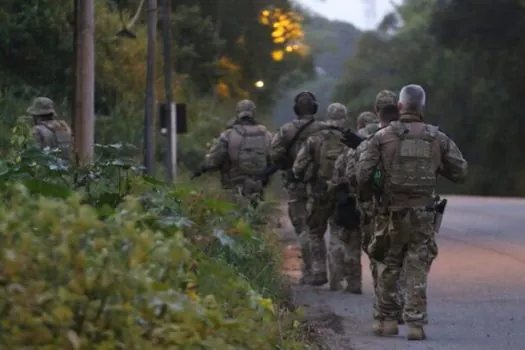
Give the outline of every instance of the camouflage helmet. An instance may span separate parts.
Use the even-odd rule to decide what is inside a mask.
[[[339,126],[343,127],[345,123],[346,125],[347,119],[347,109],[343,104],[339,103],[333,103],[328,106],[326,114],[326,123],[333,125]]]
[[[33,116],[51,115],[56,116],[56,112],[54,106],[54,102],[50,99],[46,97],[38,97],[33,100],[33,101],[30,107],[27,108],[26,112],[29,114]]]
[[[368,111],[365,111],[360,114],[357,119],[357,128],[359,129],[363,128],[367,125],[373,123],[379,123],[379,119],[377,115],[372,112]]]
[[[393,92],[389,90],[381,90],[376,96],[374,104],[374,108],[376,113],[378,113],[382,107],[383,107],[390,104],[397,104],[397,95]]]
[[[245,118],[243,117],[253,118],[254,116],[256,107],[254,102],[246,99],[247,100],[242,100],[237,103],[236,108],[236,113],[238,118]]]

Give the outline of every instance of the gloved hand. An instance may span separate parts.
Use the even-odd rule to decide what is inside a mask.
[[[201,167],[199,167],[199,169],[193,173],[191,177],[190,176],[190,180],[194,180],[196,178],[201,176],[205,171],[206,170]]]
[[[345,130],[341,139],[341,140],[346,146],[350,148],[355,149],[360,145],[363,140],[359,135],[355,133],[350,130]]]

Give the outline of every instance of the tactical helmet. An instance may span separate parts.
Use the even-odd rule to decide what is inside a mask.
[[[368,111],[365,111],[360,114],[357,119],[357,128],[360,129],[371,123],[379,123],[378,116],[372,112]]]
[[[381,90],[376,96],[376,98],[374,103],[374,107],[376,114],[377,112],[378,114],[382,107],[383,107],[390,104],[397,104],[398,102],[397,95],[393,92],[389,90]]]
[[[344,127],[348,120],[347,119],[347,107],[340,103],[333,103],[328,106],[327,111],[327,118],[326,122],[329,124]]]
[[[54,102],[50,99],[46,97],[36,97],[33,101],[30,107],[27,108],[26,112],[31,115],[34,116],[51,115],[56,116],[56,112],[54,106]]]
[[[294,98],[294,104],[293,109],[296,115],[300,116],[302,112],[301,109],[304,109],[309,107],[312,108],[312,114],[316,114],[318,110],[318,104],[315,96],[312,92],[305,91],[300,93]]]
[[[256,107],[254,102],[246,99],[247,100],[242,100],[237,103],[236,108],[236,113],[238,118],[245,118],[243,117],[253,118],[254,116]]]

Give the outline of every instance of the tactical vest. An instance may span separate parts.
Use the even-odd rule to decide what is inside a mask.
[[[392,126],[399,136],[399,141],[392,162],[388,181],[389,191],[393,194],[404,194],[416,197],[425,196],[423,197],[432,196],[435,189],[437,177],[434,161],[434,154],[436,147],[436,141],[439,128],[431,125],[425,125],[423,131],[419,133],[412,132],[408,129],[400,122],[393,122]]]
[[[42,146],[60,150],[60,156],[65,159],[70,159],[72,155],[72,136],[70,128],[65,121],[59,120],[52,120],[50,121],[43,121],[38,123],[35,127],[42,140]]]
[[[334,128],[330,128],[330,129],[322,131],[319,135],[321,142],[317,151],[316,158],[316,166],[317,164],[316,174],[317,180],[325,182],[332,178],[334,171],[335,164],[337,159],[346,149],[345,145],[341,142],[342,132],[341,130]]]
[[[254,177],[260,175],[265,169],[267,164],[269,144],[268,136],[266,128],[261,125],[243,125],[237,124],[232,127],[233,130],[230,135],[228,151],[231,164],[231,172],[232,178],[240,176],[245,176]]]

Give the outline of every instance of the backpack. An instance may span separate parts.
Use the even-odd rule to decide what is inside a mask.
[[[251,177],[260,175],[265,169],[267,165],[269,143],[267,131],[265,127],[261,125],[235,125],[231,128],[241,137],[236,139],[231,139],[229,150],[229,155],[233,165],[236,169],[237,174]]]
[[[60,150],[60,157],[66,159],[70,159],[72,155],[72,134],[70,128],[65,121],[59,120],[53,120],[41,122],[36,125],[36,129],[42,140],[42,146]]]
[[[317,159],[317,179],[321,181],[327,181],[331,179],[334,171],[335,163],[340,154],[341,154],[345,151],[346,147],[341,141],[342,132],[337,128],[331,128],[328,130],[321,132],[321,144],[319,148]]]
[[[398,133],[400,140],[393,158],[389,180],[390,191],[394,193],[399,193],[417,196],[432,196],[435,189],[437,178],[436,170],[434,164],[433,153],[435,149],[435,141],[438,135],[438,127],[430,125],[425,125],[424,130],[419,134],[411,133],[399,121],[391,125]]]

